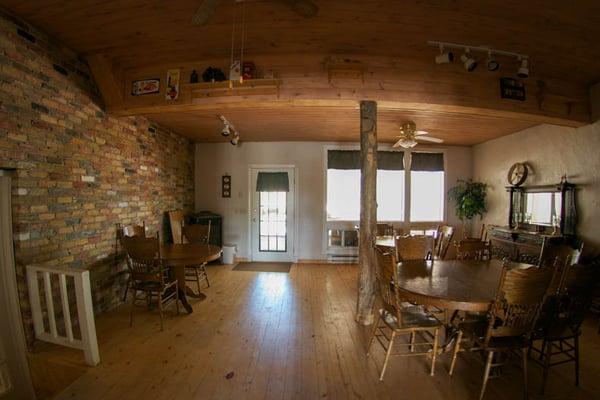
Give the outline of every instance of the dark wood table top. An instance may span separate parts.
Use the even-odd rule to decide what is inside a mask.
[[[499,260],[484,261],[462,260],[436,260],[432,262],[424,261],[406,261],[398,264],[399,278],[398,287],[403,297],[408,301],[424,305],[435,306],[445,309],[469,311],[487,311],[495,295],[500,279],[503,263]]]
[[[203,244],[195,244],[186,243],[182,244],[161,244],[161,257],[171,266],[176,266],[197,265],[212,261],[219,258],[222,250],[219,246]]]

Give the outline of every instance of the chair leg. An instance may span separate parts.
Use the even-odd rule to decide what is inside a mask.
[[[574,341],[575,371],[575,386],[579,386],[579,366],[580,368],[579,361],[579,335],[574,336]]]
[[[462,331],[459,331],[456,344],[455,344],[450,368],[449,375],[452,376],[455,366],[457,358],[458,353],[460,349],[460,344],[462,339],[463,333]]]
[[[128,293],[129,287],[131,283],[131,277],[128,277],[128,279],[126,285],[126,289],[124,293],[123,300],[123,302],[126,302]]]
[[[163,310],[162,297],[162,293],[159,293],[158,296],[158,306],[159,310],[160,320],[161,331],[163,331],[164,326],[163,321]]]
[[[132,326],[133,322],[133,316],[135,305],[136,298],[137,294],[137,289],[133,289],[133,295],[131,304],[130,315],[130,327]]]
[[[207,271],[206,269],[206,265],[203,265],[203,269],[204,275],[207,285],[207,287],[210,287],[210,284]]]
[[[393,345],[393,342],[395,338],[395,332],[392,332],[388,347],[381,372],[379,380],[382,381],[384,376],[392,349]]]
[[[410,346],[409,348],[410,352],[414,352],[415,334],[414,330],[412,333],[411,331],[410,342]]]
[[[527,375],[528,355],[528,351],[526,347],[525,346],[522,350],[523,371],[524,396],[524,399],[527,400],[528,398],[528,380]]]
[[[546,353],[544,357],[543,374],[541,392],[541,394],[544,394],[548,375],[550,367],[550,362],[552,350],[553,343],[551,341],[547,343],[545,339],[544,341]]]
[[[479,398],[481,400],[483,397],[486,387],[493,359],[494,353],[493,351],[489,351],[487,355],[487,358],[484,373],[482,385]]]
[[[175,296],[176,312],[178,316],[179,314],[179,297],[178,284],[176,280],[175,285]]]
[[[367,350],[366,355],[369,356],[370,354],[370,349],[374,340],[375,340],[376,333],[379,325],[380,316],[378,316],[374,322],[373,324],[373,328],[370,334],[370,336],[367,345]]]
[[[432,358],[431,371],[430,376],[434,376],[435,369],[435,365],[438,349],[439,332],[439,328],[435,328],[434,338],[433,349]]]

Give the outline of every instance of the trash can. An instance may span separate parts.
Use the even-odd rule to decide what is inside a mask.
[[[223,248],[223,263],[226,264],[233,264],[234,262],[234,257],[236,253],[236,245],[234,244],[224,244],[222,250]]]

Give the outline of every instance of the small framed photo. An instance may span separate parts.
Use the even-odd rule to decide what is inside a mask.
[[[137,80],[132,82],[132,93],[131,91],[132,96],[138,96],[159,93],[160,89],[160,78],[151,79]]]
[[[223,175],[222,178],[222,198],[230,198],[231,196],[231,176],[227,175]]]

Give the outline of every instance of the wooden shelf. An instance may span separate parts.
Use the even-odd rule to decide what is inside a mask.
[[[279,95],[280,80],[276,79],[252,79],[241,82],[239,81],[229,81],[229,80],[218,82],[196,83],[188,85],[190,89],[192,98],[202,98],[228,96],[263,95]]]

